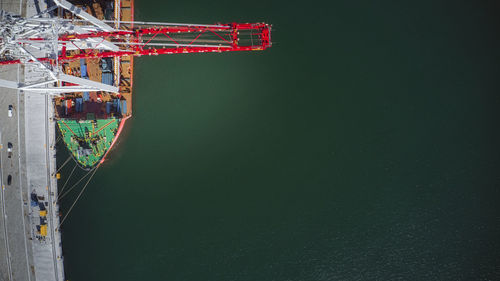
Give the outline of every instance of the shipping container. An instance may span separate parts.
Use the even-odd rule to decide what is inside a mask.
[[[43,236],[47,236],[47,225],[41,225],[40,230],[40,234]]]
[[[113,85],[113,73],[109,72],[103,72],[102,75],[102,80],[101,82],[108,85]]]
[[[103,73],[111,72],[113,69],[113,59],[111,58],[105,58],[101,59],[101,69]]]
[[[83,99],[81,98],[76,98],[76,112],[82,112],[83,110]]]
[[[122,103],[121,109],[122,115],[126,115],[127,113],[127,104],[126,100],[123,100]]]
[[[80,63],[81,77],[84,78],[88,78],[87,70],[87,66],[85,60],[86,59],[80,59]]]
[[[111,102],[106,102],[106,114],[110,114],[111,110],[112,104]]]

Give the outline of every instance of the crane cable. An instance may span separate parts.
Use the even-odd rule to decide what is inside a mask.
[[[56,229],[57,230],[59,229],[68,216],[79,199],[81,195],[82,195],[89,183],[92,178],[95,174],[97,170],[97,168],[101,165],[99,164],[98,166],[93,169],[93,173],[92,174],[87,181],[82,189],[73,203],[66,214],[61,221]],[[92,170],[88,172],[92,172]]]
[[[98,167],[95,167],[86,174],[71,187],[63,194],[60,195],[58,199],[59,200],[66,196],[69,192],[73,189],[84,179],[94,170]]]
[[[78,165],[76,163],[70,174],[68,178],[59,192],[60,193],[62,193],[64,189],[69,181],[73,173]]]

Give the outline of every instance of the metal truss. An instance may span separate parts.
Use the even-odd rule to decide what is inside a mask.
[[[77,77],[63,74],[60,67],[62,63],[79,59],[169,54],[263,50],[271,46],[271,26],[264,23],[238,23],[207,25],[148,22],[107,21],[97,19],[76,6],[64,0],[54,0],[55,6],[33,17],[25,18],[0,11],[0,65],[13,64],[35,64],[46,73],[44,80],[28,85],[20,84],[0,79],[0,86],[27,91],[57,94],[66,92],[101,91],[117,92],[119,88]],[[73,19],[51,17],[49,11],[58,8],[63,9],[73,14]],[[63,82],[68,82],[79,86],[63,86]],[[112,28],[108,23],[114,23],[119,29]]]

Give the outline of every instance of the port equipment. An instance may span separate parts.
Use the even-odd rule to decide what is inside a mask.
[[[121,26],[128,29],[108,31],[92,31],[79,34],[66,32],[58,36],[57,41],[59,51],[57,56],[36,57],[37,61],[55,63],[80,59],[168,54],[217,52],[240,51],[249,51],[264,50],[271,46],[270,37],[270,25],[263,23],[236,23],[213,25],[155,23],[137,22],[121,22]],[[29,36],[28,38],[18,39],[20,46],[26,46],[41,47],[42,45],[51,43],[54,39],[48,39],[43,37]],[[0,64],[15,64],[22,63],[22,59],[17,59],[13,56],[5,56],[3,60],[0,60]],[[119,48],[105,48],[103,42],[117,46]],[[70,54],[72,50],[80,50],[79,54]],[[34,58],[28,58],[28,62],[36,60]]]
[[[44,71],[46,75],[44,80],[27,85],[11,81],[0,80],[0,86],[27,91],[59,95],[63,93],[76,92],[103,91],[119,93],[117,87],[63,73],[61,65],[66,62],[79,59],[171,54],[242,51],[259,51],[271,47],[271,25],[264,23],[235,23],[207,25],[203,24],[187,24],[152,22],[99,20],[81,9],[64,0],[54,0],[55,5],[33,17],[25,18],[0,10],[0,65],[13,64],[37,64],[40,71]],[[71,19],[53,16],[53,11],[59,9],[59,15],[64,11],[74,14]],[[111,24],[118,28],[113,28]]]
[[[40,233],[39,233],[41,236],[46,237],[47,235],[47,226],[48,225],[44,224],[40,226]]]
[[[265,50],[271,46],[270,35],[271,26],[264,23],[236,23],[213,25],[188,24],[184,25],[164,23],[121,22],[122,28],[128,28],[128,30],[107,31],[65,35],[58,38],[66,51],[57,56],[59,61],[66,61],[84,58],[103,58],[108,57],[153,55],[168,54],[217,52],[242,51],[252,51]],[[99,38],[120,46],[118,50],[111,50],[97,51],[91,50],[68,56],[68,46],[73,45],[81,39]]]

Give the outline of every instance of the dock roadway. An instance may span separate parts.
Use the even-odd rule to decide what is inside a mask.
[[[28,236],[31,232],[29,228],[28,217],[28,210],[24,203],[26,202],[26,190],[25,167],[22,163],[25,157],[19,148],[21,148],[24,136],[24,122],[22,114],[19,111],[22,101],[16,91],[0,89],[0,142],[2,145],[0,156],[0,177],[2,188],[0,195],[0,201],[1,205],[0,212],[1,216],[0,223],[0,280],[35,280],[31,268],[33,265],[33,259],[31,243]],[[7,79],[17,80],[18,66],[10,66],[0,68],[0,78]],[[13,152],[11,158],[8,158],[7,149],[7,142],[13,143]],[[8,104],[14,105],[13,116],[9,118],[7,114]],[[7,179],[9,175],[12,177],[11,185],[7,185]]]
[[[0,200],[0,281],[8,280],[31,281],[55,280],[64,281],[61,239],[60,233],[56,231],[56,227],[59,223],[59,210],[56,202],[57,194],[55,151],[55,124],[53,120],[53,111],[52,100],[48,96],[37,94],[19,93],[14,90],[0,88],[0,164],[0,181],[1,185]],[[26,67],[15,65],[0,67],[0,78],[13,81],[27,82],[39,80],[39,74],[36,67]],[[36,228],[40,223],[40,217],[39,206],[30,206],[30,195],[33,191],[44,199],[39,201],[46,206],[48,231],[47,236],[41,240]],[[34,2],[22,3],[18,0],[2,1],[0,3],[0,9],[15,13],[29,16],[34,14],[36,10]],[[8,158],[7,145],[10,141],[13,145],[12,156]],[[13,105],[12,117],[8,116],[8,105]],[[39,1],[40,8],[45,9],[45,2]],[[6,181],[10,174],[12,179],[10,186]]]

